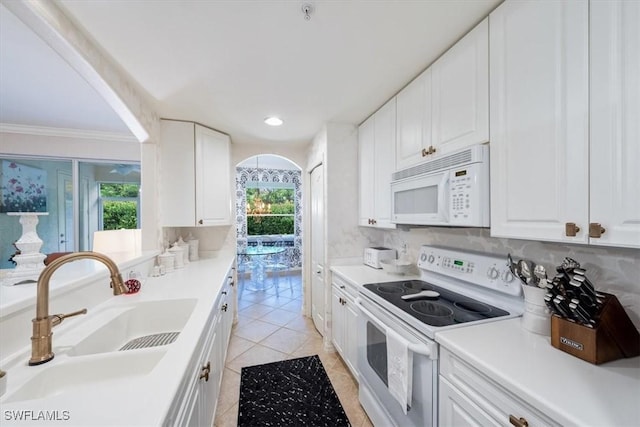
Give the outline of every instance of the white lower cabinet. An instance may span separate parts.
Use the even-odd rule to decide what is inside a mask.
[[[358,292],[355,286],[333,273],[332,278],[332,340],[335,347],[349,369],[357,381],[359,376],[357,365],[357,327],[358,311],[355,302]]]
[[[440,356],[439,399],[439,425],[443,427],[454,426],[504,426],[508,425],[523,426],[560,426],[556,422],[544,415],[543,411],[528,404],[513,393],[498,384],[442,346]]]
[[[207,323],[208,327],[202,334],[199,346],[195,353],[180,390],[175,399],[174,404],[169,416],[165,422],[165,426],[212,426],[215,415],[233,319],[233,300],[235,296],[235,290],[233,272],[230,271],[214,305]]]

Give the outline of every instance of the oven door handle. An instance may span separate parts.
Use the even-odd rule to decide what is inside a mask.
[[[409,342],[408,348],[411,352],[423,355],[433,360],[437,359],[437,348],[435,342],[431,342],[427,344]],[[355,302],[361,312],[367,316],[367,318],[377,325],[386,335],[389,328],[377,319],[376,316],[363,306],[361,297],[356,297]]]

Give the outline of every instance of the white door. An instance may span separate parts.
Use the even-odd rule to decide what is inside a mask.
[[[490,46],[491,212],[491,236],[577,243],[587,243],[586,227],[588,218],[588,77],[588,3],[563,1],[554,2],[528,1],[502,3],[490,16],[489,37]],[[565,234],[565,224],[576,223],[582,230],[572,237]]]
[[[324,336],[325,304],[324,263],[324,248],[325,244],[324,233],[324,169],[322,164],[311,171],[311,266],[312,270],[311,287],[311,308],[312,316],[316,329]]]
[[[58,170],[57,181],[58,192],[57,197],[58,221],[58,252],[70,252],[74,251],[74,237],[73,214],[73,186],[72,175]]]
[[[590,244],[601,245],[640,247],[640,199],[637,188],[640,181],[640,124],[640,25],[640,2],[600,0],[590,2],[590,69],[591,73],[590,104],[590,223],[599,223],[607,231],[599,237],[591,237]]]

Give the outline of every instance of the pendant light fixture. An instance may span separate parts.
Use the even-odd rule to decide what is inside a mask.
[[[247,214],[256,216],[255,221],[260,223],[261,219],[261,215],[270,214],[271,212],[271,203],[266,203],[262,200],[261,196],[260,182],[261,182],[259,166],[259,156],[256,156],[256,172],[258,179],[257,189],[257,193],[253,199],[253,206],[247,199],[246,206]]]

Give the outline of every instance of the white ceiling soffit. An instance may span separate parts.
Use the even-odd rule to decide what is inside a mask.
[[[117,139],[120,134],[123,140],[130,140],[132,135],[128,128],[113,110],[85,80],[52,49],[4,6],[0,4],[0,122],[4,130],[8,129],[13,132],[27,133],[32,126],[36,133],[59,133],[58,129],[64,130],[65,135],[73,136],[75,131],[90,131],[101,139]]]
[[[161,117],[196,121],[230,134],[234,142],[261,143],[272,141],[307,144],[326,122],[358,124],[417,75],[493,9],[502,0],[309,1],[313,8],[310,19],[305,21],[301,1],[293,0],[270,1],[204,0],[162,1],[158,0],[57,0],[67,14],[110,54],[157,103],[154,107]],[[277,127],[265,126],[263,118],[276,114],[284,120],[284,125]]]

